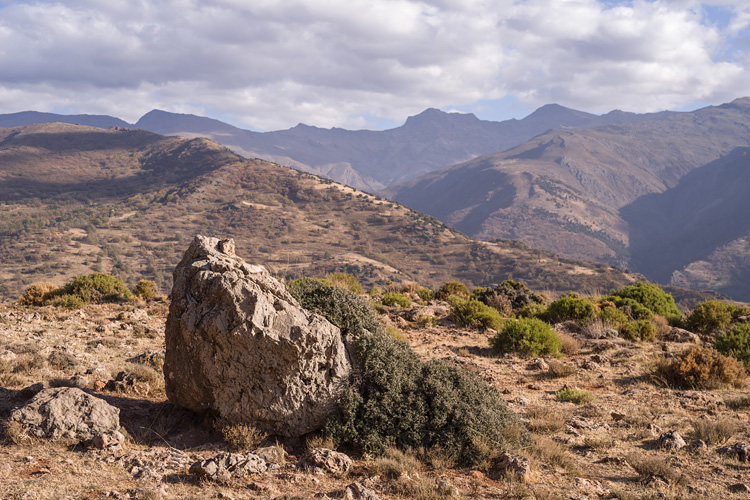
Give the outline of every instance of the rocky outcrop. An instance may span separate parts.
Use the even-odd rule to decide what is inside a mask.
[[[26,434],[35,437],[54,439],[68,438],[80,441],[89,440],[101,434],[112,433],[119,429],[119,409],[112,406],[103,400],[88,394],[77,388],[68,387],[43,389],[25,406],[11,413],[10,421],[19,423]]]
[[[352,461],[346,454],[323,448],[315,448],[307,454],[303,461],[303,465],[313,468],[319,468],[327,472],[335,474],[342,474],[349,471],[353,465]]]
[[[201,412],[211,412],[232,423],[250,423],[266,432],[286,436],[299,436],[320,428],[331,411],[337,398],[347,385],[352,368],[339,329],[320,316],[302,309],[284,286],[260,267],[248,264],[234,254],[234,241],[197,236],[174,271],[174,283],[166,329],[166,349],[164,371],[167,396],[174,404]]]
[[[267,471],[267,467],[266,462],[260,457],[253,453],[244,454],[222,453],[212,458],[205,460],[201,460],[191,465],[189,473],[201,477],[207,478],[213,480],[228,479],[234,477],[244,477],[251,474],[261,474]]]

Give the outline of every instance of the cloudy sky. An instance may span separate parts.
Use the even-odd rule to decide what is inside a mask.
[[[324,127],[383,129],[402,124],[405,118],[429,107],[467,112],[492,121],[524,116],[539,106],[552,102],[598,114],[614,109],[642,112],[669,109],[688,110],[750,94],[750,2],[743,0],[689,1],[685,0],[165,0],[0,0],[0,114],[28,110],[115,115],[132,123],[152,108],[210,116],[252,130],[275,130],[303,123]]]

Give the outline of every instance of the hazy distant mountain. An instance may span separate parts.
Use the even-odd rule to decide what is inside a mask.
[[[120,119],[106,115],[66,115],[50,113],[45,113],[33,111],[25,111],[21,112],[8,114],[0,114],[0,128],[14,127],[45,123],[55,122],[91,126],[101,128],[108,128],[113,126],[128,127],[133,126]]]
[[[75,275],[96,271],[113,272],[132,285],[139,278],[154,279],[165,293],[169,290],[171,272],[192,236],[198,233],[235,238],[239,254],[283,277],[320,276],[333,271],[353,272],[367,285],[413,280],[435,286],[450,278],[476,285],[497,282],[513,277],[540,289],[564,290],[626,285],[636,278],[610,266],[569,260],[513,242],[488,243],[472,240],[436,220],[395,203],[308,174],[260,160],[247,160],[210,140],[164,137],[142,130],[104,129],[56,123],[0,129],[0,255],[0,302],[16,299],[26,285],[38,280],[62,284]]]
[[[491,154],[412,180],[385,191],[390,197],[411,207],[437,217],[469,235],[483,239],[502,238],[514,239],[567,256],[614,262],[667,283],[675,270],[674,283],[696,286],[698,272],[685,273],[696,259],[705,259],[723,247],[725,261],[728,253],[746,251],[735,238],[744,238],[749,205],[743,196],[746,157],[740,148],[750,146],[750,98],[742,98],[725,105],[664,116],[661,120],[624,123],[582,130],[552,130],[505,152]],[[714,279],[723,282],[721,288],[750,299],[750,281],[739,278],[750,269],[748,259],[730,259],[741,267]],[[642,198],[658,192],[664,195]],[[716,163],[724,154],[730,157]]]

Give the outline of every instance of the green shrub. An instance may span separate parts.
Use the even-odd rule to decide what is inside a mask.
[[[645,283],[641,282],[625,287],[618,291],[612,291],[611,295],[622,298],[628,298],[634,300],[651,311],[665,317],[669,320],[675,320],[681,318],[681,313],[671,295],[665,292],[657,285],[650,283]],[[651,319],[649,318],[636,318],[639,319]]]
[[[475,299],[463,300],[460,299],[452,301],[450,316],[453,322],[459,326],[471,328],[489,328],[497,330],[502,327],[503,321],[498,311]]]
[[[396,305],[402,308],[406,308],[411,307],[412,304],[410,299],[402,293],[394,292],[388,292],[383,295],[381,302],[382,304],[388,306],[392,306]]]
[[[156,296],[157,288],[155,282],[148,280],[139,280],[133,290],[133,294],[137,297],[141,299],[146,301],[151,300]]]
[[[132,299],[132,295],[124,283],[117,278],[111,275],[102,273],[91,273],[93,274],[76,276],[73,280],[64,286],[63,293],[69,295],[77,296],[85,303],[90,303],[115,302]]]
[[[652,341],[656,339],[656,328],[652,322],[647,320],[640,320],[627,323],[621,328],[620,333],[621,337],[631,341],[643,340],[646,341]]]
[[[750,369],[750,324],[745,323],[736,326],[716,339],[715,348],[722,354],[733,357],[743,363],[746,368]]]
[[[522,309],[529,306],[542,305],[545,303],[544,296],[533,292],[524,284],[510,280],[506,280],[499,285],[489,288],[478,289],[474,291],[474,297],[486,304],[497,309],[502,314],[507,316],[512,313],[517,313]]]
[[[332,284],[346,289],[355,294],[360,295],[364,293],[363,289],[356,277],[349,273],[339,272],[334,272],[327,275],[325,279]]]
[[[41,306],[46,304],[52,297],[58,293],[60,289],[51,283],[39,282],[40,283],[35,283],[26,288],[24,292],[17,302],[21,305],[28,306]]]
[[[563,343],[550,325],[545,322],[535,318],[524,319],[508,322],[490,341],[491,347],[497,352],[510,352],[515,351],[536,356],[544,354],[558,355]]]
[[[722,331],[728,327],[732,320],[735,307],[729,304],[716,300],[701,302],[691,311],[686,320],[686,326],[691,331],[703,334],[711,334],[718,331]]]
[[[593,303],[586,299],[569,296],[564,296],[550,304],[546,312],[546,319],[552,323],[558,323],[571,320],[581,324],[594,317],[596,312]]]
[[[601,319],[605,323],[619,330],[623,326],[628,322],[628,317],[626,313],[616,307],[612,304],[611,306],[605,306],[600,308],[596,316]]]
[[[340,328],[344,337],[357,336],[365,331],[374,332],[384,331],[382,325],[366,300],[347,290],[333,285],[327,281],[309,278],[303,278],[287,284],[287,289],[303,308],[319,313],[332,323]]]
[[[547,306],[543,304],[532,303],[522,307],[516,313],[517,317],[522,318],[530,318],[535,317],[540,318],[544,318],[546,314],[547,310]]]
[[[417,292],[418,295],[421,300],[426,301],[426,302],[434,299],[435,297],[435,292],[429,288],[421,287]]]
[[[592,392],[570,387],[565,387],[555,393],[555,396],[561,401],[567,401],[578,405],[596,402],[596,397]]]
[[[436,294],[436,298],[440,300],[446,300],[452,296],[457,296],[463,298],[467,298],[471,295],[466,285],[458,281],[447,281],[439,288]]]
[[[76,295],[66,294],[55,296],[51,299],[51,304],[54,306],[66,309],[77,309],[82,308],[85,304],[84,300],[80,296]]]
[[[747,375],[743,365],[735,359],[724,355],[711,348],[694,346],[678,355],[673,359],[667,359],[660,361],[657,365],[654,373],[656,380],[666,383],[671,386],[689,389],[703,389],[708,390],[731,386],[739,388],[744,386]]]
[[[642,320],[651,320],[654,315],[653,311],[633,299],[614,296],[609,296],[602,299],[603,303],[611,302],[615,307],[626,315],[628,319],[637,321]]]
[[[421,361],[408,345],[383,334],[362,335],[356,342],[357,353],[362,363],[361,383],[357,389],[349,389],[342,398],[337,412],[326,424],[326,432],[337,445],[346,445],[362,451],[381,454],[393,445],[402,449],[440,446],[447,454],[466,465],[482,463],[490,452],[499,452],[528,443],[529,439],[517,418],[508,408],[498,392],[475,375],[461,368],[435,360],[425,363]]]

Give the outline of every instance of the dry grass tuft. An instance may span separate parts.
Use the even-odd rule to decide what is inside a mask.
[[[727,441],[740,430],[740,425],[736,421],[726,418],[713,421],[696,419],[691,422],[693,429],[692,435],[694,439],[698,439],[703,441],[709,445],[722,444]]]
[[[309,452],[317,448],[331,449],[331,450],[335,449],[335,445],[332,439],[321,434],[315,434],[317,435],[308,436],[305,443],[305,451]]]
[[[659,477],[673,483],[679,482],[681,478],[672,468],[666,460],[660,457],[646,456],[639,454],[633,453],[626,456],[626,460],[641,477],[645,478],[651,476]]]
[[[375,473],[380,475],[389,479],[395,479],[400,477],[404,474],[411,475],[412,473],[421,469],[423,465],[420,461],[410,450],[404,451],[391,447],[386,450],[384,454],[374,459],[372,465]]]
[[[561,352],[567,356],[575,355],[580,349],[580,343],[575,338],[568,334],[564,333],[557,334],[562,342]]]
[[[242,452],[257,449],[267,436],[267,433],[261,431],[251,424],[241,423],[222,425],[221,430],[222,436],[232,451]]]
[[[530,420],[527,426],[530,431],[539,434],[551,434],[560,431],[564,429],[566,420],[570,417],[570,413],[553,406],[540,406],[536,407],[529,407],[525,416]]]
[[[562,468],[572,474],[579,474],[579,470],[569,451],[560,443],[546,436],[539,436],[534,441],[529,450],[532,456],[539,461],[548,465]]]
[[[726,400],[725,402],[728,407],[734,410],[743,410],[750,409],[750,396],[741,396],[743,397],[738,397]]]
[[[657,381],[663,382],[670,386],[692,389],[708,390],[722,388],[729,386],[739,388],[744,387],[747,377],[743,364],[733,358],[725,356],[711,348],[698,346],[694,346],[673,358],[659,361],[652,377]]]

